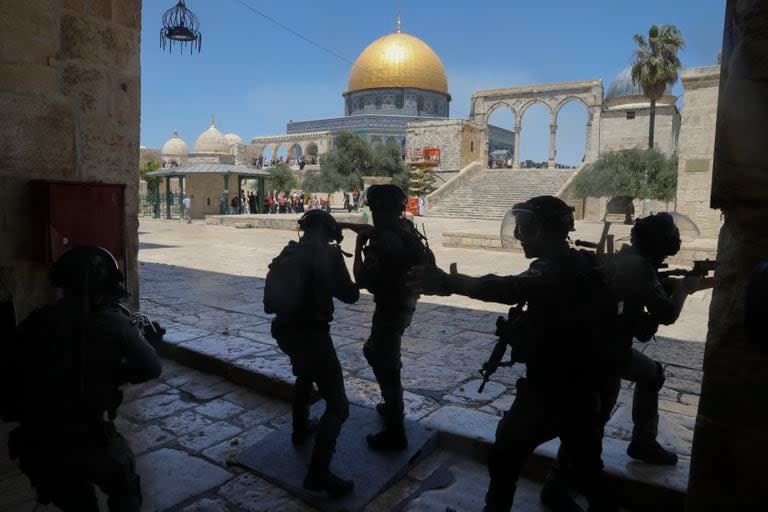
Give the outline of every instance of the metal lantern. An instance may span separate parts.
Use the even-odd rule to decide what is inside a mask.
[[[169,39],[169,52],[173,51],[174,43],[178,43],[182,47],[186,44],[190,44],[190,55],[196,47],[199,53],[201,49],[202,35],[199,30],[199,21],[196,15],[189,10],[186,5],[185,0],[179,0],[175,6],[164,13],[162,20],[163,26],[160,33],[161,37],[161,47],[165,50]]]

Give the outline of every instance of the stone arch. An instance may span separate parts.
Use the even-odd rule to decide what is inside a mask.
[[[486,111],[483,124],[487,127],[494,112],[500,108],[507,107],[513,114],[517,123],[520,118],[517,111],[513,105],[507,102],[503,101],[499,101],[491,105]]]
[[[519,111],[519,117],[518,124],[521,124],[525,114],[532,106],[536,104],[543,104],[550,114],[551,120],[554,116],[553,109],[549,102],[539,98],[533,98],[522,105]]]
[[[553,118],[555,123],[557,122],[557,118],[559,114],[563,107],[572,102],[578,102],[582,104],[585,108],[589,115],[589,105],[585,99],[579,96],[574,95],[570,95],[560,101],[555,108],[553,114]]]
[[[594,161],[599,151],[599,127],[603,93],[602,81],[598,80],[531,85],[478,91],[471,96],[471,119],[481,124],[484,152],[484,158],[488,158],[487,150],[488,144],[488,124],[491,116],[496,109],[506,106],[514,112],[516,121],[514,167],[519,169],[519,144],[523,118],[527,110],[536,103],[543,103],[550,114],[550,146],[549,167],[555,167],[556,117],[563,105],[574,100],[582,102],[587,108],[588,113],[587,132],[587,140],[585,148],[585,162]]]
[[[303,149],[300,142],[296,142],[294,143],[287,143],[287,156],[290,160],[290,158],[300,158],[303,154]]]
[[[317,143],[313,141],[306,143],[305,148],[305,157],[310,164],[317,161],[319,154],[319,148]]]

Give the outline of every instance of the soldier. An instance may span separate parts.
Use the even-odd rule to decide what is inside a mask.
[[[376,409],[384,417],[384,427],[380,432],[366,436],[371,449],[379,451],[395,451],[407,448],[407,439],[403,423],[404,417],[403,390],[401,380],[401,338],[405,329],[410,325],[418,297],[416,293],[406,286],[406,274],[413,266],[428,263],[434,264],[434,258],[429,250],[422,242],[422,238],[411,222],[403,218],[406,196],[398,186],[389,184],[371,186],[367,191],[367,202],[371,210],[373,221],[373,231],[358,233],[355,253],[354,274],[359,287],[368,289],[374,296],[375,307],[370,336],[364,346],[364,354],[374,373],[380,388],[383,401]]]
[[[127,295],[121,285],[123,278],[114,257],[104,249],[90,245],[71,249],[55,262],[51,276],[53,284],[62,291],[61,299],[55,304],[33,312],[17,329],[14,341],[6,346],[2,358],[9,363],[7,383],[14,390],[10,395],[14,403],[4,404],[5,420],[20,421],[20,426],[9,435],[9,452],[37,490],[38,502],[45,504],[52,503],[65,512],[99,512],[94,484],[107,494],[110,512],[138,512],[142,501],[139,476],[135,473],[134,458],[128,443],[117,431],[113,422],[122,399],[119,386],[127,382],[138,383],[158,377],[161,372],[161,363],[153,348],[146,341],[126,310],[117,301]]]
[[[657,440],[659,416],[658,411],[658,395],[665,382],[664,370],[661,364],[631,346],[634,338],[642,342],[648,342],[655,334],[659,324],[670,325],[678,319],[688,294],[713,286],[713,279],[690,275],[680,279],[659,279],[657,272],[667,257],[677,254],[681,245],[680,235],[672,217],[666,213],[659,213],[637,220],[631,231],[631,246],[625,246],[605,263],[606,281],[616,298],[621,301],[621,312],[613,325],[613,341],[608,358],[603,359],[613,366],[616,377],[608,380],[604,393],[604,422],[608,421],[618,396],[621,378],[635,383],[632,410],[633,427],[632,438],[627,450],[628,456],[650,464],[673,465],[678,461],[677,455],[661,446]],[[558,454],[558,460],[543,487],[541,497],[544,504],[555,510],[579,511],[580,509],[568,494],[566,476],[571,470],[567,454],[562,448]]]
[[[304,481],[304,487],[314,491],[324,491],[333,497],[340,497],[351,492],[354,487],[353,481],[340,478],[330,471],[330,464],[342,425],[349,415],[349,405],[346,397],[341,367],[332,342],[329,325],[333,317],[335,298],[351,305],[359,299],[359,290],[351,280],[339,246],[342,238],[339,226],[331,215],[321,210],[310,210],[298,221],[303,234],[299,242],[290,242],[272,263],[267,278],[264,297],[265,311],[277,315],[272,324],[272,334],[282,351],[289,356],[296,382],[293,406],[293,426],[292,441],[299,446],[316,430],[316,437],[309,470]],[[320,395],[326,402],[325,410],[319,422],[310,421],[310,406],[313,383],[317,385]]]
[[[527,365],[527,376],[518,380],[516,399],[498,425],[495,442],[489,457],[490,484],[486,496],[485,512],[509,512],[512,507],[518,478],[526,461],[537,446],[557,436],[569,449],[592,512],[618,510],[605,485],[601,455],[602,425],[600,415],[600,392],[603,378],[595,362],[600,345],[600,321],[604,313],[602,286],[594,270],[594,263],[590,257],[569,247],[567,237],[574,223],[572,209],[559,199],[551,196],[540,196],[514,206],[513,210],[516,221],[515,236],[521,243],[527,258],[537,258],[523,274],[503,277],[492,274],[480,277],[446,273],[434,266],[417,268],[411,274],[411,283],[422,293],[446,295],[459,294],[481,300],[515,305],[527,302],[527,309],[517,321],[525,323],[517,331],[530,333],[525,339],[518,339],[512,352]]]

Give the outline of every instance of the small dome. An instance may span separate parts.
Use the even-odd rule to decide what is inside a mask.
[[[195,145],[194,152],[198,154],[217,154],[215,153],[225,154],[229,154],[229,145],[223,134],[215,127],[215,122],[212,120],[210,128],[201,134],[197,139]]]
[[[642,88],[639,84],[634,84],[631,73],[631,67],[627,67],[618,74],[611,83],[605,97],[605,101],[618,100],[626,98],[645,98]],[[671,88],[669,85],[665,91],[664,96],[659,103],[669,103],[669,98],[672,97],[672,103],[674,103],[674,96]]]
[[[178,132],[174,131],[173,135],[164,145],[162,149],[162,156],[188,156],[189,152],[188,145],[179,137]]]
[[[238,135],[233,133],[229,133],[229,134],[224,135],[224,137],[230,147],[237,144],[242,144],[243,142],[242,138]]]

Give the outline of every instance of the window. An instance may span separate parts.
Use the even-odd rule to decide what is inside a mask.
[[[626,119],[629,120],[635,119],[635,111],[634,111],[631,110],[626,112]]]
[[[470,141],[470,152],[474,152],[474,141]]]

